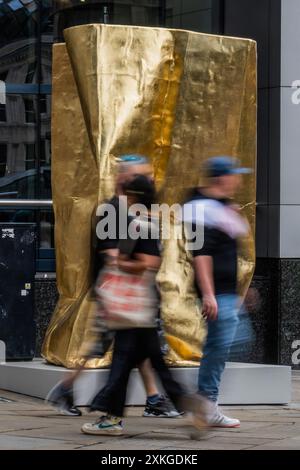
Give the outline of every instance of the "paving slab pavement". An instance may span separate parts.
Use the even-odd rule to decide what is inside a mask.
[[[142,418],[142,407],[127,407],[127,416],[125,420],[125,436],[90,436],[82,434],[80,430],[83,423],[93,421],[97,414],[88,414],[85,409],[83,417],[67,417],[59,414],[39,399],[0,390],[0,449],[10,450],[98,450],[198,450],[300,450],[300,373],[293,373],[293,390],[292,403],[284,406],[229,406],[222,408],[226,413],[240,419],[242,424],[239,429],[213,429],[200,440],[191,440],[190,435],[190,428],[185,419],[172,419]]]

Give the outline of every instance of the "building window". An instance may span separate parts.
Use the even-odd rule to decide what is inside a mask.
[[[0,146],[0,177],[4,177],[6,173],[7,157],[7,144],[1,143]]]
[[[36,82],[35,78],[37,69],[37,63],[36,61],[31,63],[28,66],[27,73],[25,81],[25,83],[34,83]]]
[[[28,123],[35,123],[36,121],[36,112],[33,99],[31,98],[26,98],[28,97],[24,98],[25,114],[25,122]]]
[[[6,117],[6,105],[1,103],[0,104],[0,122],[6,122],[7,118]]]
[[[214,32],[214,11],[216,8],[216,3],[212,0],[200,0],[178,1],[175,0],[167,2],[166,17],[166,24],[168,27],[184,29],[206,33],[210,33]]]
[[[40,106],[40,113],[43,114],[47,114],[47,96],[45,95],[41,95],[40,98],[40,102],[39,100]]]
[[[35,162],[36,148],[35,144],[26,144],[26,150],[25,165],[25,169],[27,170],[34,169],[35,167]]]
[[[4,82],[6,81],[8,74],[8,70],[3,70],[5,71],[1,71],[0,74],[0,80]]]

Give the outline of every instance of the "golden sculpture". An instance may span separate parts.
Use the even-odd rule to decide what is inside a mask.
[[[91,273],[94,255],[95,211],[97,204],[112,196],[114,188],[115,157],[127,153],[147,154],[153,162],[156,180],[164,202],[171,203],[182,202],[190,188],[199,184],[199,169],[203,160],[214,155],[225,154],[238,157],[243,164],[256,170],[256,46],[254,41],[177,30],[93,24],[65,29],[66,44],[55,44],[53,57],[52,182],[55,219],[55,235],[57,274],[57,282],[60,298],[48,328],[43,347],[43,356],[48,362],[73,368],[82,362],[80,350],[89,333],[88,322],[95,306],[91,294]],[[196,305],[191,261],[182,241],[176,239],[165,242],[163,261],[158,277],[162,295],[162,313],[171,350],[167,359],[174,365],[188,365],[200,357],[201,344],[205,336],[205,327]],[[255,170],[237,199],[250,223],[252,234],[240,243],[239,278],[241,293],[245,292],[253,275],[255,259],[253,235],[255,228]],[[104,359],[90,359],[86,367],[106,367],[110,361],[109,353]]]

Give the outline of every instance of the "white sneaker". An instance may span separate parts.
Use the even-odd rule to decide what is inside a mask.
[[[240,426],[240,420],[228,417],[223,414],[218,406],[218,403],[208,399],[202,396],[199,396],[199,410],[197,414],[205,420],[207,426],[210,427],[235,428]]]
[[[231,428],[235,428],[240,427],[240,421],[237,419],[231,418],[224,415],[218,407],[217,405],[215,411],[215,412],[209,416],[208,417],[207,422],[208,426],[213,427]]]
[[[106,416],[102,416],[94,423],[86,423],[81,427],[82,432],[86,434],[97,435],[116,435],[118,436],[123,434],[123,428],[122,421],[117,418],[114,418]]]

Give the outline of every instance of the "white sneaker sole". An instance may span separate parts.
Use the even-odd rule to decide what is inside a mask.
[[[158,418],[163,418],[176,419],[180,418],[179,419],[183,418],[183,414],[169,415],[158,415],[144,412],[143,415],[143,417]]]
[[[123,430],[113,429],[110,430],[106,429],[102,429],[96,430],[98,429],[93,429],[82,427],[81,429],[82,433],[92,435],[108,435],[119,436],[124,434]]]
[[[229,425],[213,424],[209,424],[208,427],[213,428],[225,428],[223,429],[229,428],[227,429],[234,428],[239,428],[241,426],[240,423],[238,424]]]

